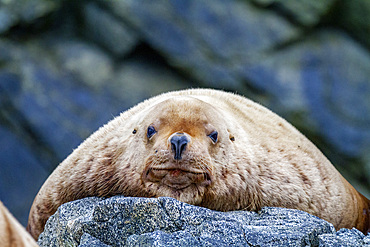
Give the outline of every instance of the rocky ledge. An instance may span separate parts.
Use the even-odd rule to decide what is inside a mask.
[[[44,231],[40,236],[38,243],[42,246],[176,246],[313,246],[370,246],[370,235],[366,236],[356,229],[342,229],[336,232],[332,224],[302,211],[290,209],[267,207],[258,212],[239,211],[227,212],[220,212],[183,203],[171,198],[134,198],[117,196],[108,199],[92,197],[79,200],[64,204],[57,211],[48,221]]]

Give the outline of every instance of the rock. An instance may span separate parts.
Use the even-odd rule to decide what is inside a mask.
[[[54,52],[53,52],[57,57],[57,62],[64,68],[66,73],[72,75],[76,79],[87,84],[91,88],[97,90],[101,90],[109,81],[113,72],[113,68],[114,66],[111,58],[98,47],[79,40],[75,40],[68,38],[70,39],[63,39],[55,41],[50,47]]]
[[[0,198],[22,225],[26,225],[28,218],[28,210],[24,210],[30,208],[33,200],[42,184],[47,178],[48,174],[44,169],[45,163],[37,157],[33,151],[32,147],[27,146],[23,141],[8,129],[0,127],[0,148],[2,155],[0,155],[1,172],[0,173]]]
[[[116,56],[124,56],[134,48],[138,43],[138,36],[134,30],[128,26],[122,21],[119,20],[113,16],[107,11],[101,8],[94,3],[90,2],[83,7],[83,12],[86,36],[100,45],[107,49],[111,52]]]
[[[305,82],[304,87],[305,97],[309,106],[311,117],[316,120],[321,134],[337,149],[351,157],[362,156],[369,152],[370,142],[370,86],[367,79],[370,78],[370,56],[363,47],[357,44],[350,38],[342,33],[331,32],[325,32],[319,34],[310,44],[304,52],[302,59],[304,66],[301,73],[302,78]]]
[[[77,75],[71,75],[64,64],[59,61],[50,60],[52,55],[49,50],[43,51],[39,44],[29,43],[27,49],[16,43],[10,44],[0,43],[0,47],[12,50],[8,55],[7,67],[2,71],[4,76],[0,76],[1,84],[9,80],[8,75],[13,75],[13,78],[17,78],[17,90],[6,90],[4,94],[22,119],[13,120],[25,128],[31,128],[31,138],[36,139],[38,145],[46,154],[46,163],[50,163],[47,171],[51,172],[58,163],[63,159],[89,135],[95,130],[123,110],[122,101],[110,96],[109,91],[102,91],[106,94],[96,92],[93,87],[87,88],[80,80],[78,72],[84,69],[85,73],[90,73],[81,63],[74,71]],[[89,62],[91,72],[106,65],[100,58]],[[94,53],[90,52],[89,58],[94,57]],[[71,70],[76,67],[71,66],[67,68]],[[13,128],[18,128],[15,123]],[[44,43],[43,48],[48,47]],[[70,47],[68,42],[65,46]]]
[[[363,47],[355,43],[353,39],[341,32],[327,31],[318,33],[305,41],[262,57],[260,61],[252,63],[241,64],[237,71],[241,77],[251,82],[256,89],[275,96],[268,101],[264,102],[267,107],[281,114],[296,125],[301,126],[316,132],[325,137],[338,150],[351,157],[362,156],[368,153],[370,144],[370,87],[367,78],[370,78],[370,56]],[[302,123],[297,122],[293,115],[298,112],[303,112]]]
[[[60,1],[36,0],[9,0],[5,1],[0,1],[0,34],[6,32],[12,27],[18,24],[23,23],[29,24],[37,19],[46,15],[56,10],[60,4]]]
[[[107,245],[102,242],[98,239],[90,235],[91,234],[84,233],[81,237],[80,244],[77,246],[82,247],[92,247],[90,246],[97,247],[109,247],[109,245]]]
[[[132,106],[148,98],[149,97],[163,93],[167,91],[184,89],[197,86],[197,83],[192,83],[178,75],[168,68],[158,63],[158,61],[153,61],[147,57],[130,59],[120,65],[116,70],[113,79],[110,84],[110,89],[116,97],[125,98]]]
[[[323,234],[319,236],[319,246],[325,247],[328,246],[337,246],[335,247],[344,246],[369,246],[370,236],[369,234],[365,237],[362,232],[358,231],[358,230],[354,228],[352,229],[340,229],[335,235],[331,234]]]
[[[206,85],[216,87],[226,87],[231,89],[240,88],[242,83],[233,72],[233,66],[238,63],[254,56],[262,51],[270,49],[275,45],[285,43],[296,37],[299,33],[297,29],[282,18],[272,13],[264,13],[247,2],[233,1],[224,2],[219,0],[215,1],[187,1],[186,3],[174,1],[160,1],[152,2],[132,0],[124,1],[100,1],[110,8],[112,12],[139,30],[146,42],[165,56],[172,65],[191,74]]]
[[[33,130],[40,142],[49,147],[60,161],[65,157],[92,132],[112,118],[112,115],[117,115],[120,110],[112,108],[115,104],[109,104],[109,99],[88,90],[71,78],[61,76],[55,74],[44,66],[36,63],[25,64],[27,71],[22,75],[25,77],[22,83],[22,89],[16,97],[12,95],[15,106],[22,114],[30,126],[33,126]]]
[[[340,24],[350,32],[354,37],[356,37],[365,44],[369,49],[370,45],[370,15],[369,17],[370,9],[370,2],[367,0],[359,0],[355,1],[347,0],[341,0],[343,1],[338,1],[338,5],[333,14],[333,18],[335,22]]]
[[[362,233],[355,229],[342,229],[336,233],[332,224],[299,210],[267,207],[258,212],[239,211],[229,212],[220,212],[183,203],[171,198],[134,198],[119,196],[106,199],[91,197],[63,204],[52,217],[50,217],[45,227],[45,231],[40,235],[38,243],[42,246],[85,246],[96,244],[93,246],[225,246],[229,245],[248,246],[343,246],[363,244],[369,239],[370,235],[365,237]]]
[[[281,12],[289,18],[291,18],[296,22],[302,25],[307,26],[312,26],[317,25],[320,21],[322,16],[323,16],[329,12],[336,1],[334,0],[324,0],[320,1],[310,0],[298,0],[300,1],[294,0],[251,0],[254,2],[262,6],[271,8]]]
[[[20,78],[13,74],[0,71],[0,148],[1,152],[0,159],[0,198],[9,209],[20,222],[25,225],[28,219],[28,212],[25,208],[29,209],[36,194],[49,173],[45,171],[45,167],[47,167],[46,156],[44,160],[40,159],[40,150],[37,149],[38,145],[29,136],[32,134],[30,129],[21,113],[16,109],[12,98],[19,94],[21,87]]]

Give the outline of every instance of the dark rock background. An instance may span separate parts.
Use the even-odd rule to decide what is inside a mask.
[[[0,199],[25,226],[33,198],[48,175],[74,148],[99,127],[121,112],[148,97],[171,90],[193,87],[212,87],[240,93],[266,106],[285,118],[298,128],[322,150],[337,168],[356,188],[369,197],[370,179],[370,0],[306,0],[232,0],[228,1],[184,0],[169,1],[117,0],[84,1],[8,0],[0,2]]]

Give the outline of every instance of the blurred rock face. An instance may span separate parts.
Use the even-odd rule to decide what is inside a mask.
[[[368,195],[370,172],[370,43],[369,24],[370,8],[367,0],[355,1],[328,0],[324,1],[272,1],[268,0],[210,1],[147,1],[135,0],[97,1],[51,1],[43,0],[21,1],[10,0],[0,2],[0,148],[0,199],[24,225],[33,199],[48,174],[91,133],[116,115],[146,98],[166,91],[192,87],[213,87],[237,92],[259,102],[282,116],[295,125],[318,146],[357,189]]]

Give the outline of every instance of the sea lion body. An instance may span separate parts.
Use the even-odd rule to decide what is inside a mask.
[[[337,229],[355,227],[364,232],[369,230],[369,200],[356,191],[339,173],[321,152],[304,136],[286,121],[262,106],[241,96],[216,90],[202,89],[194,89],[167,93],[151,98],[124,112],[94,133],[57,167],[44,184],[37,195],[31,209],[27,228],[35,239],[42,232],[46,221],[57,209],[63,203],[90,196],[106,197],[121,194],[126,196],[145,197],[169,196],[184,202],[220,211],[243,210],[258,210],[264,206],[286,207],[302,210],[331,222]]]
[[[36,247],[38,246],[32,237],[7,209],[0,200],[0,246],[3,247]]]

